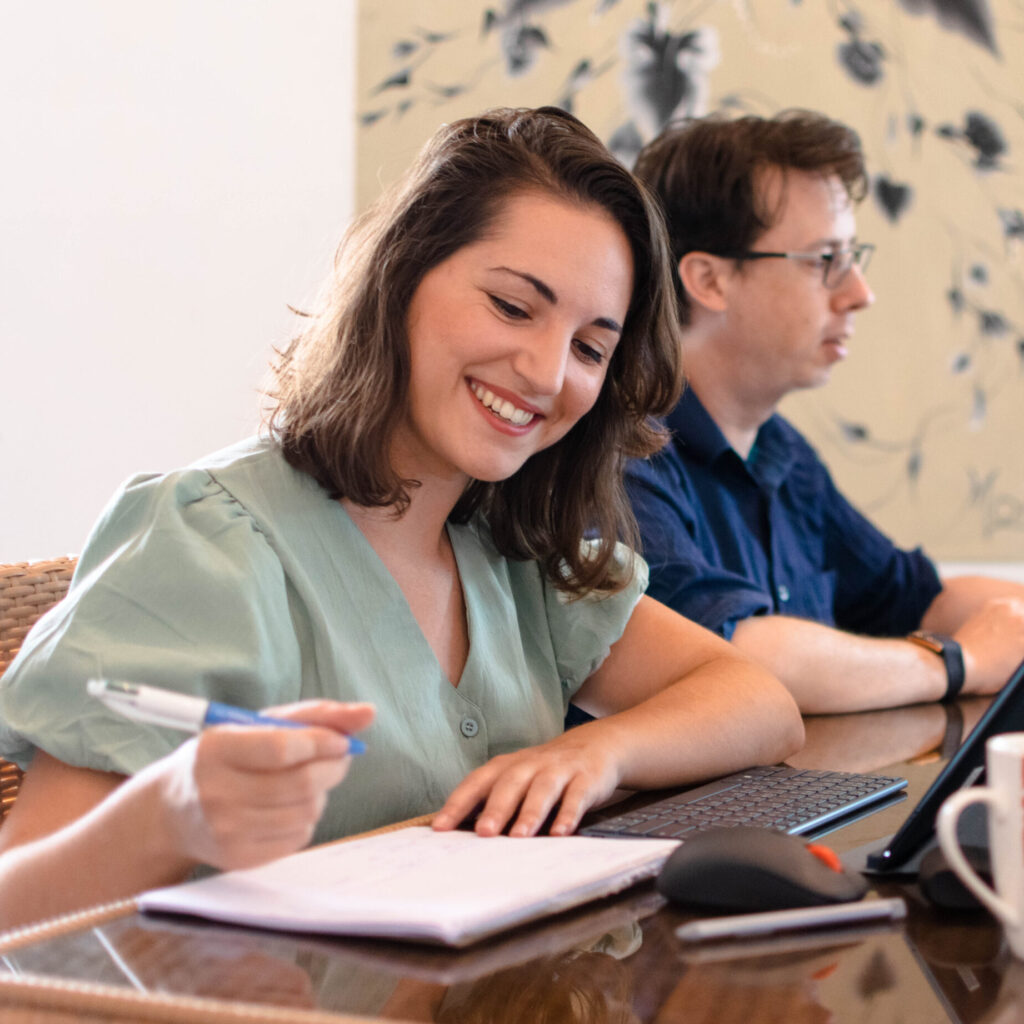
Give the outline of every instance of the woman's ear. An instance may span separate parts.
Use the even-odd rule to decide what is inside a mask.
[[[728,262],[720,257],[701,251],[690,251],[679,260],[678,273],[683,286],[692,301],[712,312],[722,312],[726,307],[726,299],[725,276],[728,272]]]

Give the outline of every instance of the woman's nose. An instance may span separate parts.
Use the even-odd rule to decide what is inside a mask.
[[[533,394],[551,396],[559,394],[564,384],[568,359],[573,339],[563,331],[549,330],[531,339],[520,348],[514,361],[514,368]]]

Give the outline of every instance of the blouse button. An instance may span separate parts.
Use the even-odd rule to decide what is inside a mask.
[[[479,723],[474,719],[470,717],[466,717],[461,720],[460,729],[463,736],[467,738],[472,738],[476,736],[479,731]]]
[[[788,587],[784,584],[780,584],[777,588],[777,594],[779,601],[785,603],[789,601],[790,597],[790,592]]]

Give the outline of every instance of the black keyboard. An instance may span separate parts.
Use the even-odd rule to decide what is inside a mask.
[[[766,828],[793,834],[803,834],[853,814],[901,791],[907,784],[907,779],[874,775],[806,769],[780,765],[748,769],[693,789],[686,790],[633,811],[623,813],[581,829],[580,833],[586,835],[685,839],[689,835],[715,827],[743,825]]]

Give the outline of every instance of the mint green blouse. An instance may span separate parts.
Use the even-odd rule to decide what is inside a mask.
[[[545,741],[559,733],[569,698],[602,661],[621,634],[647,581],[646,563],[625,548],[618,550],[623,572],[632,562],[632,583],[619,594],[569,601],[544,579],[536,563],[511,561],[496,552],[483,521],[448,527],[463,587],[470,638],[469,656],[457,689],[448,682],[396,582],[342,507],[307,475],[290,467],[271,441],[250,439],[174,473],[138,476],[126,484],[103,513],[84,549],[67,598],[40,620],[0,683],[0,755],[26,767],[36,746],[70,764],[129,775],[172,750],[186,738],[179,732],[126,720],[86,695],[85,682],[94,677],[139,681],[253,708],[311,698],[369,701],[377,706],[377,719],[363,734],[369,752],[354,759],[346,780],[333,791],[314,840],[322,841],[437,809],[462,777],[497,754]]]

